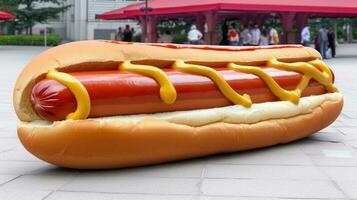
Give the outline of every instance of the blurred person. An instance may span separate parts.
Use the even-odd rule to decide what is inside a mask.
[[[279,36],[277,30],[275,28],[271,26],[270,28],[269,26],[269,45],[275,45],[279,44]]]
[[[127,24],[125,27],[123,34],[123,41],[128,42],[132,42],[133,33],[130,27],[131,26]]]
[[[172,43],[173,39],[173,37],[170,30],[166,30],[164,34],[163,33],[159,39],[159,42],[162,43]]]
[[[187,37],[190,44],[194,44],[197,45],[202,44],[202,40],[201,40],[203,36],[202,33],[198,30],[197,29],[196,25],[192,25],[189,32],[188,31],[188,35]]]
[[[254,28],[250,31],[251,33],[251,37],[252,37],[251,41],[251,45],[257,46],[258,44],[259,46],[259,41],[261,36],[261,32],[259,28],[259,26],[256,22],[256,24],[254,24]]]
[[[334,58],[336,54],[336,43],[335,34],[331,26],[328,31],[328,46],[331,50],[331,56]]]
[[[238,46],[239,44],[239,34],[236,29],[235,26],[235,24],[231,24],[229,27],[228,34],[227,34],[229,42],[229,45],[234,46]]]
[[[269,44],[269,38],[266,30],[264,28],[261,33],[261,36],[259,41],[259,45],[261,46],[265,46]]]
[[[116,35],[115,36],[115,40],[118,41],[122,41],[123,39],[123,32],[122,27],[119,27]]]
[[[318,40],[320,47],[320,53],[321,53],[323,58],[326,59],[327,59],[327,55],[326,52],[327,54],[328,44],[328,37],[326,28],[324,26],[320,28],[318,36]]]
[[[320,45],[319,40],[317,35],[314,39],[314,44],[315,50],[317,50],[321,55],[320,49]]]
[[[301,43],[302,45],[307,47],[310,46],[311,40],[310,31],[310,27],[311,26],[307,25],[302,29],[301,34]]]
[[[243,29],[241,33],[241,44],[244,46],[249,46],[251,43],[251,39],[252,37],[250,32],[248,28],[249,27],[245,25],[244,24]]]
[[[227,45],[229,44],[228,35],[228,28],[227,21],[225,21],[221,27],[222,34],[222,38],[220,42],[220,45]]]

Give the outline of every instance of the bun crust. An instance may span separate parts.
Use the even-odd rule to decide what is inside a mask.
[[[239,64],[258,65],[264,65],[267,60],[273,56],[280,60],[288,62],[303,61],[309,61],[321,57],[319,53],[313,49],[295,45],[291,46],[272,47],[258,48],[254,50],[237,47],[229,50],[205,50],[186,48],[190,45],[185,45],[185,48],[177,48],[181,45],[172,45],[174,48],[163,47],[159,45],[146,45],[131,43],[118,43],[107,41],[80,41],[62,45],[49,49],[33,59],[23,70],[18,78],[14,89],[13,104],[18,117],[22,121],[32,121],[40,118],[33,110],[29,98],[31,90],[36,81],[47,73],[50,69],[57,69],[63,71],[81,71],[100,70],[117,69],[119,63],[129,59],[134,63],[154,65],[158,67],[168,67],[172,65],[174,61],[180,59],[190,63],[201,64],[208,66],[223,66],[230,62],[234,62]]]
[[[283,119],[274,119],[251,124],[233,124],[221,122],[195,127],[177,124],[159,120],[144,120],[137,123],[107,123],[97,120],[66,120],[57,122],[52,126],[34,126],[22,124],[18,125],[18,135],[22,143],[28,151],[43,160],[60,166],[72,168],[89,169],[117,168],[159,163],[190,158],[226,152],[232,152],[269,146],[288,142],[305,137],[320,130],[333,122],[341,111],[343,103],[342,97],[339,101],[326,101],[314,109],[311,113]]]

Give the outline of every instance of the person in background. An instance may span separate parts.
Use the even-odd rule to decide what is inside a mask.
[[[320,49],[320,45],[319,40],[317,35],[314,39],[314,43],[315,49],[316,50],[321,54]]]
[[[261,32],[259,28],[259,25],[257,24],[255,24],[253,29],[251,30],[251,34],[252,38],[251,41],[251,45],[257,46],[258,44],[259,46],[259,41],[261,36]]]
[[[235,26],[235,24],[231,24],[229,27],[229,30],[227,36],[228,36],[229,44],[229,45],[234,46],[238,46],[239,44],[239,34],[236,29]]]
[[[202,44],[202,41],[201,40],[203,36],[201,32],[198,30],[197,29],[196,25],[192,25],[189,32],[188,31],[188,35],[187,37],[190,44],[193,44],[197,45]]]
[[[309,25],[307,25],[302,29],[301,34],[301,43],[302,45],[307,47],[310,46],[311,41],[310,34],[310,29]]]
[[[123,41],[128,42],[132,42],[133,33],[129,25],[127,24],[125,27],[125,29],[123,33]]]
[[[334,58],[336,54],[336,45],[335,34],[331,26],[328,31],[328,46],[331,50],[331,56]]]
[[[319,30],[318,41],[319,39],[320,49],[320,53],[321,53],[323,58],[326,59],[327,59],[327,55],[326,55],[328,47],[328,37],[326,28],[324,26]]]
[[[222,38],[220,42],[220,45],[229,45],[228,34],[228,28],[227,21],[225,21],[221,27],[222,34]]]
[[[173,39],[173,37],[170,30],[166,30],[164,34],[162,35],[161,36],[159,40],[161,40],[158,42],[163,43],[172,43]]]
[[[279,44],[279,36],[277,30],[275,28],[271,26],[270,28],[269,26],[269,45],[275,45]]]
[[[119,27],[118,30],[117,34],[115,36],[115,40],[118,41],[122,41],[123,39],[123,32],[122,27]]]
[[[244,46],[249,46],[251,43],[251,39],[252,37],[250,32],[248,28],[249,27],[245,25],[244,24],[243,29],[241,33],[241,44]]]
[[[264,28],[261,33],[261,36],[259,42],[260,40],[259,45],[261,46],[265,46],[269,44],[269,38],[266,30]]]

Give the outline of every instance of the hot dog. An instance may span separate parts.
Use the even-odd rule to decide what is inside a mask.
[[[292,141],[309,135],[327,126],[335,120],[341,111],[343,102],[341,95],[333,84],[334,75],[315,50],[297,45],[240,48],[232,47],[145,44],[119,43],[106,41],[82,41],[59,46],[46,51],[31,61],[19,76],[14,91],[14,108],[21,122],[18,126],[18,135],[25,148],[41,159],[60,166],[75,168],[113,168],[158,163],[224,152],[230,152],[267,146]]]
[[[206,77],[188,74],[173,70],[169,70],[165,72],[177,91],[177,99],[174,104],[166,104],[160,100],[159,92],[160,88],[158,84],[152,79],[148,77],[128,72],[119,71],[79,72],[69,73],[81,82],[87,90],[91,98],[91,105],[89,117],[98,117],[120,115],[152,113],[187,110],[210,108],[232,105],[232,103],[223,96],[215,85],[210,79]],[[31,101],[36,112],[44,118],[51,121],[64,120],[68,114],[76,111],[76,100],[68,88],[54,80],[50,79],[43,79],[33,87],[31,95]],[[233,71],[222,67],[219,72],[234,90],[241,94],[246,93],[249,95],[254,103],[258,103],[278,100],[261,79],[253,75]],[[301,74],[293,72],[282,71],[272,68],[266,68],[265,71],[282,87],[286,89],[293,89],[302,78]],[[310,84],[304,91],[302,96],[316,95],[325,93],[325,88],[321,85],[315,82]]]

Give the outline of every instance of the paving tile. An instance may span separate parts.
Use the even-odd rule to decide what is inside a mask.
[[[198,160],[194,160],[190,160],[165,164],[156,165],[140,167],[124,169],[108,171],[106,172],[94,172],[98,175],[112,173],[116,176],[121,175],[119,176],[134,177],[154,177],[159,178],[157,177],[170,178],[201,178],[203,170],[205,165],[204,165],[203,161],[199,159]],[[93,172],[89,172],[87,173],[93,175]]]
[[[9,182],[2,186],[2,188],[7,189],[15,189],[20,188],[23,190],[55,190],[59,189],[64,185],[72,180],[75,176],[75,174],[69,174],[60,173],[56,174],[45,174],[27,175],[23,175]]]
[[[328,180],[328,177],[318,168],[314,166],[283,166],[261,165],[207,165],[205,172],[204,177],[213,178],[228,178],[251,179],[261,179],[272,180],[276,179],[293,180]]]
[[[329,142],[344,142],[342,141],[346,140],[345,135],[339,132],[319,132],[314,134],[310,136],[309,135],[309,139],[316,141]]]
[[[337,181],[337,185],[341,188],[344,193],[346,193],[349,198],[357,199],[357,181]]]
[[[19,188],[12,190],[6,190],[2,188],[0,188],[0,199],[3,200],[41,200],[51,193],[51,191],[47,191],[29,190],[23,190],[20,188]]]
[[[353,127],[357,127],[357,119],[344,119],[342,123],[343,123],[344,126]]]
[[[337,181],[341,181],[352,180],[357,181],[357,167],[318,167],[333,180]]]
[[[335,187],[333,183],[328,181],[310,181],[312,180],[304,181],[268,180],[257,180],[235,179],[205,179],[202,184],[202,190],[203,194],[208,195],[226,195],[230,196],[237,195],[235,196],[258,197],[264,197],[299,198],[343,198],[345,197],[343,193],[337,189]]]
[[[13,149],[12,149],[5,152],[0,153],[0,160],[9,161],[40,161],[40,160],[28,152],[22,147],[17,148]]]
[[[19,161],[1,161],[0,159],[0,174],[12,174],[19,175],[28,174],[34,171],[35,170],[42,169],[40,168],[50,165],[41,161],[37,162]]]
[[[318,166],[357,166],[357,157],[355,156],[346,158],[346,157],[343,158],[329,157],[317,155],[309,155],[309,156],[314,163]]]
[[[17,147],[20,145],[18,139],[16,138],[4,138],[0,139],[0,156],[2,152],[7,151],[8,151]]]
[[[134,177],[122,175],[123,174],[115,175],[114,173],[102,174],[98,175],[85,173],[77,177],[70,183],[64,186],[61,190],[66,191],[82,191],[101,192],[130,193],[153,194],[184,194],[188,195],[192,194],[199,194],[199,187],[200,179],[188,178],[163,178],[145,177],[139,178],[135,176]]]
[[[298,142],[298,147],[299,147],[301,151],[308,155],[325,155],[325,152],[331,152],[336,151],[336,152],[340,151],[344,151],[353,153],[352,149],[348,146],[342,143],[333,143],[325,141],[318,141],[310,140],[306,140],[306,141],[299,143]]]
[[[264,197],[253,197],[235,196],[230,197],[228,196],[202,196],[198,199],[201,200],[297,200],[297,198],[282,198]],[[312,198],[304,198],[304,200],[320,200],[322,199]],[[341,200],[345,198],[343,198],[335,198],[332,200]]]
[[[290,145],[281,145],[273,147],[258,150],[254,150],[248,151],[229,154],[216,156],[208,160],[209,164],[217,163],[224,164],[235,164],[258,165],[313,165],[313,163],[303,152],[298,149],[294,145],[288,146]],[[285,151],[286,148],[291,150],[289,151]]]
[[[196,200],[199,198],[195,196],[179,195],[165,195],[135,194],[117,194],[99,193],[95,193],[73,192],[69,192],[57,191],[59,192],[55,192],[49,196],[46,200],[100,200],[153,200]]]
[[[0,175],[0,186],[13,179],[17,177],[17,175]]]
[[[345,140],[351,141],[353,140],[357,140],[357,127],[340,127],[338,128],[345,136]]]

